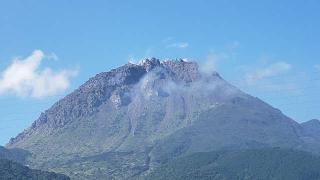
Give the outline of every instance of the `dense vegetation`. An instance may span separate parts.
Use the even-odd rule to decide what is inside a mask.
[[[304,152],[273,148],[275,149],[261,149],[237,151],[225,151],[202,153],[198,153],[175,160],[157,169],[145,179],[152,180],[191,180],[195,179],[208,180],[223,179],[227,180],[231,179],[252,180],[252,179],[259,180],[316,180],[320,179],[320,158]]]
[[[25,161],[26,157],[30,155],[30,153],[24,150],[20,149],[7,149],[1,146],[0,147],[0,159],[6,159],[23,164]]]
[[[0,179],[3,180],[70,180],[67,176],[50,172],[46,172],[38,170],[33,170],[14,162],[10,161],[11,160],[0,159]]]

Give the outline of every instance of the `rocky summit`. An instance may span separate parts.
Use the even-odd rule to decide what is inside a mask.
[[[30,167],[65,174],[74,179],[138,179],[148,175],[155,168],[173,159],[197,152],[206,152],[224,149],[241,149],[263,147],[280,147],[300,149],[317,153],[319,148],[315,148],[318,141],[307,133],[305,128],[266,103],[241,91],[228,83],[216,72],[202,71],[197,63],[181,60],[163,61],[154,58],[145,60],[138,64],[130,63],[110,71],[101,73],[90,79],[76,90],[59,101],[41,115],[30,127],[11,140],[6,147],[10,149],[18,148],[30,153],[24,163]]]

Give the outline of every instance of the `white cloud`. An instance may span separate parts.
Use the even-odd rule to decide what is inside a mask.
[[[138,64],[139,60],[138,59],[133,56],[135,55],[129,55],[128,59],[128,63],[133,64]]]
[[[70,82],[71,78],[77,74],[77,70],[69,70],[53,71],[50,67],[40,68],[40,65],[43,59],[47,58],[52,59],[56,59],[56,55],[52,57],[52,55],[48,57],[40,50],[35,50],[30,56],[24,59],[16,58],[6,69],[1,72],[0,77],[0,94],[8,93],[12,93],[18,96],[29,96],[37,98],[40,98],[54,95],[65,90],[70,86]]]
[[[250,84],[254,84],[259,81],[266,78],[273,77],[285,72],[289,71],[292,67],[291,65],[285,62],[277,62],[266,67],[257,69],[253,72],[247,73],[245,78],[247,83],[250,85]]]
[[[185,42],[176,42],[178,43],[174,43],[167,45],[167,48],[178,48],[183,49],[189,47],[189,43]]]
[[[273,63],[265,64],[269,61],[264,61],[262,65],[258,66],[243,65],[236,68],[238,76],[233,79],[232,83],[241,89],[248,92],[248,93],[253,94],[265,96],[266,94],[271,95],[283,95],[285,96],[289,94],[294,95],[301,93],[301,85],[300,87],[301,79],[305,78],[302,72],[292,71],[293,67],[291,64],[284,62],[280,61]],[[240,77],[239,74],[243,74]],[[301,77],[298,80],[297,77]]]
[[[166,43],[171,41],[175,39],[172,37],[168,37],[164,39],[163,38],[162,43]]]
[[[238,41],[233,41],[233,42],[227,45],[228,50],[232,50],[231,51],[235,50],[240,47],[240,42]]]
[[[51,59],[57,61],[59,59],[57,55],[54,53],[49,53],[51,54],[47,54],[46,57],[47,59]]]
[[[210,53],[207,57],[205,62],[200,64],[200,68],[199,66],[201,72],[205,74],[210,74],[216,71],[217,65],[218,59],[219,61],[219,56],[216,54]]]
[[[320,65],[315,65],[314,68],[315,66],[316,70],[320,71]]]
[[[200,64],[200,71],[205,74],[209,75],[216,72],[218,68],[217,65],[228,60],[229,58],[229,56],[225,53],[221,52],[223,53],[210,52],[207,56],[204,62]]]

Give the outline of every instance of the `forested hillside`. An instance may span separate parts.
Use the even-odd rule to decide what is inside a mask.
[[[191,180],[195,179],[206,180],[237,180],[235,179],[247,180],[316,180],[320,179],[320,158],[305,152],[283,149],[271,148],[269,149],[261,149],[237,151],[223,151],[203,153],[198,153],[175,160],[157,169],[146,178],[148,180]]]
[[[69,177],[59,174],[37,170],[33,170],[14,162],[10,161],[11,160],[0,159],[0,179],[3,180],[69,180]]]

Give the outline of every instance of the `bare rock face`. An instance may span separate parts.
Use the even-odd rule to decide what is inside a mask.
[[[10,141],[7,148],[19,148],[29,151],[33,155],[28,157],[27,164],[32,167],[66,174],[75,179],[129,179],[142,177],[154,168],[171,159],[190,153],[232,148],[244,148],[272,146],[302,148],[304,140],[302,127],[297,123],[262,101],[242,92],[222,79],[216,72],[202,74],[197,63],[180,60],[162,62],[152,57],[138,64],[127,64],[111,71],[101,73],[90,79],[76,90],[59,101],[46,111],[26,130]]]
[[[91,115],[97,111],[100,106],[110,99],[116,107],[123,105],[128,105],[130,98],[128,95],[128,88],[132,88],[132,85],[138,83],[145,74],[154,69],[158,69],[155,71],[165,71],[174,77],[174,81],[181,81],[190,82],[196,80],[199,76],[198,67],[196,63],[190,63],[182,60],[178,61],[170,61],[162,63],[157,59],[153,58],[144,60],[140,65],[128,64],[109,72],[101,73],[92,78],[83,85],[77,90],[55,104],[48,110],[44,113],[42,113],[38,120],[33,123],[30,129],[22,133],[16,138],[12,139],[10,143],[13,143],[18,140],[29,134],[38,127],[43,125],[48,126],[52,129],[62,127],[70,121],[74,119],[86,117]],[[154,92],[164,96],[166,93],[160,90],[162,92]],[[153,92],[144,92],[147,94]]]
[[[12,139],[10,143],[13,143],[20,140],[29,135],[39,127],[47,126],[49,131],[52,131],[62,127],[72,120],[79,118],[87,117],[95,113],[101,105],[107,101],[111,96],[114,101],[120,101],[116,103],[121,103],[121,99],[118,93],[121,93],[121,89],[123,89],[133,84],[137,83],[140,79],[146,72],[144,67],[131,64],[126,65],[121,67],[105,73],[101,73],[92,78],[83,85],[78,89],[53,105],[51,108],[44,113],[42,113],[38,120],[35,121],[29,129],[22,133],[17,136],[16,138]],[[114,94],[112,97],[112,92]]]
[[[148,72],[156,67],[159,67],[161,63],[160,62],[158,59],[154,58],[150,59],[152,60],[147,59],[141,62],[140,65],[142,65],[145,69],[147,72]]]

